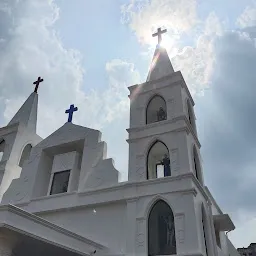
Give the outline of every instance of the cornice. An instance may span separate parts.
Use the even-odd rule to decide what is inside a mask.
[[[156,193],[149,190],[143,190],[143,186],[149,186],[153,184],[163,184],[181,180],[191,179],[194,175],[191,173],[186,173],[181,175],[149,180],[142,181],[136,182],[126,182],[118,184],[114,186],[97,189],[93,189],[69,195],[61,195],[67,198],[63,203],[56,205],[53,203],[49,204],[46,202],[52,198],[43,198],[34,199],[28,202],[25,206],[23,202],[23,207],[34,213],[51,212],[55,212],[67,209],[74,209],[81,208],[89,206],[93,206],[95,207],[100,204],[101,205],[112,203],[121,202],[125,203],[145,197],[154,195]],[[195,196],[198,194],[195,188],[191,187],[187,189],[162,192],[159,191],[158,193],[173,194],[192,194]],[[33,210],[33,204],[34,202],[37,206],[36,202],[41,200],[45,200],[45,205],[42,201],[42,207],[37,207]],[[137,189],[142,189],[142,193],[134,192],[139,190]],[[108,196],[104,197],[107,193],[113,193]],[[94,198],[96,200],[90,200],[90,198]],[[70,205],[70,201],[75,203]],[[48,205],[54,205],[49,208]],[[18,203],[17,205],[21,207]]]
[[[153,123],[137,127],[128,128],[127,131],[128,133],[132,133],[144,131],[158,126],[161,125],[173,124],[177,122],[178,121],[185,121],[186,125],[186,126],[181,127],[173,129],[169,131],[157,133],[154,134],[154,136],[166,133],[175,132],[182,132],[186,131],[188,135],[190,133],[191,133],[198,147],[201,148],[201,145],[195,132],[186,115],[182,114],[179,114],[171,119]],[[148,136],[144,136],[137,138],[128,139],[125,141],[129,142],[127,143],[136,141],[139,139],[143,138],[152,137],[152,135],[146,135]]]
[[[141,126],[133,127],[126,129],[128,133],[133,132],[138,132],[142,131],[159,126],[160,125],[162,125],[171,124],[184,119],[181,117],[184,115],[180,114],[170,119],[165,120],[158,122],[156,122],[148,124]]]
[[[172,83],[159,87],[157,87],[157,89],[160,89],[171,86],[181,85],[181,87],[185,89],[187,94],[191,101],[193,106],[195,105],[194,101],[189,90],[182,74],[181,71],[177,71],[167,76],[160,78],[156,80],[151,81],[133,85],[129,87],[128,88],[130,92],[129,98],[132,93],[132,92],[136,87],[141,86],[143,87],[149,85],[153,84],[157,84],[169,79],[172,79],[179,78],[179,81],[173,81]],[[143,94],[151,91],[156,89],[156,88],[152,88],[145,91],[140,92],[140,94]]]
[[[143,83],[137,84],[132,85],[128,87],[128,88],[130,92],[136,88],[138,86],[143,86],[148,85],[161,83],[161,82],[169,79],[172,78],[178,77],[178,73],[180,76],[181,72],[179,71],[177,71],[171,74],[155,80],[151,81],[147,81]]]
[[[200,143],[197,135],[194,129],[188,119],[186,115],[184,115],[184,119],[189,130],[189,131],[192,135],[197,144],[198,147],[201,148],[201,144]]]
[[[207,186],[204,186],[204,190],[205,189],[207,194],[211,199],[211,201],[220,213],[220,214],[224,214],[223,213],[216,201],[209,190]]]
[[[202,194],[206,201],[209,201],[209,197],[205,190],[204,186],[200,183],[193,173],[189,173],[191,174],[191,177],[193,181],[196,186],[196,187],[200,192]]]

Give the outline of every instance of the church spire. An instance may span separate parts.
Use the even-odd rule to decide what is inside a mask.
[[[147,82],[151,81],[156,80],[174,73],[174,70],[169,57],[165,48],[161,46],[162,36],[162,34],[167,32],[167,29],[161,30],[161,28],[158,28],[157,32],[152,35],[153,37],[157,36],[158,38],[158,44],[156,48],[152,62],[150,68],[147,78]]]
[[[8,124],[9,125],[11,125],[15,123],[19,123],[24,125],[28,128],[33,129],[31,130],[36,131],[37,119],[38,98],[37,90],[38,88],[39,82],[41,82],[39,78],[38,83],[33,82],[36,86],[36,88],[33,93],[30,94],[30,95],[11,120]]]

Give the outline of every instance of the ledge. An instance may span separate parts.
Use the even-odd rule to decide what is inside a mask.
[[[171,86],[174,86],[178,84],[181,85],[182,88],[186,88],[185,89],[191,101],[193,106],[195,105],[194,101],[189,90],[182,74],[181,71],[177,71],[167,76],[160,78],[156,80],[146,82],[139,84],[132,85],[129,87],[128,88],[130,92],[129,98],[130,98],[135,88],[136,88],[139,86],[145,86],[153,84],[157,84],[169,79],[173,79],[178,78],[179,80],[180,81],[174,80],[173,82],[169,83],[166,85],[159,87],[159,89]],[[154,88],[147,90],[140,93],[141,94],[145,93],[149,91],[155,90],[155,88]]]
[[[195,132],[186,115],[182,114],[176,116],[171,119],[153,123],[141,126],[135,127],[130,128],[126,129],[128,133],[134,132],[138,132],[146,130],[152,128],[159,126],[157,125],[162,125],[173,124],[177,122],[178,121],[183,121],[187,124],[182,127],[173,129],[174,130],[167,131],[164,133],[171,132],[177,132],[186,131],[188,135],[190,133],[191,133],[198,147],[201,148],[201,145]],[[135,138],[129,139],[129,137],[126,141],[129,143],[135,141],[139,138]],[[142,138],[148,137],[150,137],[153,135],[147,135]]]
[[[40,213],[53,212],[60,211],[68,208],[73,209],[88,206],[94,207],[100,204],[102,205],[107,204],[120,202],[118,203],[125,203],[129,200],[140,198],[153,195],[156,193],[164,193],[173,194],[177,193],[184,194],[191,194],[196,196],[197,192],[195,188],[192,185],[186,189],[184,188],[174,189],[172,190],[169,188],[173,186],[156,186],[157,190],[152,191],[151,186],[159,184],[170,184],[174,182],[184,182],[188,184],[190,183],[194,176],[193,173],[184,173],[186,174],[155,179],[136,182],[125,182],[117,184],[114,186],[104,187],[96,189],[92,189],[85,191],[81,192],[69,193],[58,197],[58,199],[53,197],[45,197],[35,198],[30,201],[17,204],[18,206],[23,208],[30,212],[36,213]],[[56,199],[59,202],[56,205]]]
[[[0,206],[0,227],[6,228],[15,232],[23,234],[34,238],[65,249],[79,254],[80,255],[90,255],[90,252],[96,250],[107,250],[107,247],[101,244],[86,238],[63,228],[45,220],[35,215],[21,209],[15,206],[9,204]]]
[[[228,214],[221,214],[217,215],[213,215],[214,224],[215,224],[219,231],[231,231],[235,229],[235,226],[230,218]]]

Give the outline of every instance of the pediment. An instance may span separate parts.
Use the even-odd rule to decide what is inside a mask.
[[[44,149],[50,151],[48,152],[54,151],[55,146],[56,147],[72,147],[81,147],[84,142],[84,140],[98,142],[101,140],[101,132],[97,130],[73,124],[74,123],[65,123],[65,124],[38,144],[36,147],[44,148]]]

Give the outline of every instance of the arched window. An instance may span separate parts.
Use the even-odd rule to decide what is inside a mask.
[[[164,200],[160,200],[155,203],[150,212],[148,219],[148,256],[157,255],[169,255],[176,254],[176,246],[175,229],[174,216],[172,211],[168,204],[163,201]]]
[[[196,133],[196,126],[194,114],[191,104],[188,99],[187,101],[188,115],[189,121],[193,128]]]
[[[159,141],[156,141],[151,147],[148,153],[147,162],[147,175],[148,179],[159,178],[172,175],[171,174],[170,161],[169,154],[168,150],[165,144]]]
[[[0,163],[2,161],[5,147],[5,140],[0,138]]]
[[[193,146],[193,163],[194,171],[196,178],[200,181],[198,182],[202,182],[202,176],[201,167],[197,151],[195,146]]]
[[[202,218],[202,223],[203,235],[204,245],[206,256],[209,255],[210,247],[211,247],[210,244],[210,236],[209,238],[210,232],[210,227],[209,225],[207,216],[205,208],[203,202],[201,206]]]
[[[209,253],[209,240],[208,233],[209,235],[209,230],[207,222],[207,218],[205,209],[203,204],[203,202],[201,206],[202,226],[203,236],[204,244],[206,255],[207,256]]]
[[[32,145],[31,144],[27,144],[23,150],[20,160],[19,165],[21,167],[23,167],[25,160],[26,160],[28,159],[32,149]]]
[[[149,102],[146,111],[146,124],[148,124],[165,120],[167,119],[167,112],[166,103],[164,99],[161,96],[157,95],[156,94]]]

